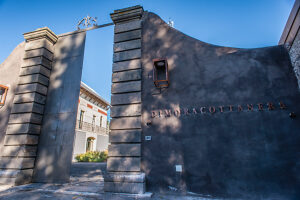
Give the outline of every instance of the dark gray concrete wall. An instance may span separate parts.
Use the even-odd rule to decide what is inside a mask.
[[[33,181],[36,182],[65,182],[69,180],[75,130],[76,116],[79,95],[83,61],[85,40],[86,35],[85,32],[76,33],[60,36],[55,46],[52,72],[49,80],[48,97],[46,102],[42,128],[38,146],[38,154],[35,166]]]
[[[23,42],[18,45],[4,62],[0,64],[0,84],[3,85],[8,86],[9,88],[4,106],[0,106],[0,156],[2,152],[1,149],[3,145],[5,135],[11,110],[13,104],[13,100],[15,95],[15,91],[18,83],[19,73],[22,61],[24,54],[25,43]]]
[[[142,169],[146,174],[147,186],[150,190],[168,190],[168,185],[179,189],[216,196],[275,195],[283,196],[288,194],[290,199],[296,198],[296,192],[300,185],[299,181],[300,119],[299,93],[297,87],[297,81],[291,66],[289,55],[283,46],[278,46],[255,49],[239,49],[216,46],[208,44],[187,36],[165,24],[159,17],[152,13],[148,13],[143,22],[142,39],[142,127],[143,134]],[[152,61],[156,58],[167,58],[169,66],[170,87],[166,89],[159,90],[154,87],[152,76]],[[181,117],[175,116],[173,111],[169,118],[164,115],[164,109],[180,109]],[[274,102],[275,110],[268,110],[267,102]],[[182,165],[183,173],[175,172],[175,165]],[[213,114],[209,113],[209,106],[215,106],[217,111]],[[254,111],[247,111],[247,104],[254,104]],[[280,101],[284,102],[287,108],[282,110],[278,105]],[[294,118],[289,117],[289,112],[295,112],[298,117]],[[263,103],[263,111],[258,110],[258,103]],[[148,141],[143,140],[145,136],[152,136],[152,140]],[[238,111],[237,105],[244,105],[243,111]],[[151,118],[151,111],[156,111],[156,117]],[[200,107],[205,107],[205,113],[201,114]],[[225,106],[222,114],[218,106]],[[229,105],[234,105],[233,111],[229,111]],[[187,114],[183,109],[189,109]],[[194,107],[197,113],[193,112]]]

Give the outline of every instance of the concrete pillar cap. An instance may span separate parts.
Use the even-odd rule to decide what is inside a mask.
[[[115,10],[114,11],[114,12],[110,14],[111,18],[115,24],[118,23],[133,20],[137,19],[141,19],[142,16],[144,11],[143,7],[139,5],[131,7]]]
[[[48,40],[49,41],[53,44],[55,44],[57,42],[58,38],[58,36],[54,33],[47,27],[42,27],[44,28],[39,28],[34,31],[25,33],[23,35],[26,41],[26,42],[35,41],[33,40],[43,39],[43,38]]]

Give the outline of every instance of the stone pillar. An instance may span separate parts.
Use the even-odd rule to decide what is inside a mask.
[[[58,38],[49,28],[45,27],[32,32],[23,34],[26,41],[23,61],[20,70],[18,85],[16,89],[15,95],[6,133],[2,155],[0,159],[0,184],[17,185],[29,183],[31,182],[39,138],[43,117],[44,107],[47,95],[47,90],[49,83],[49,78],[51,70],[53,55],[53,46],[56,42]]]
[[[105,182],[104,189],[107,192],[134,193],[140,194],[145,192],[145,174],[141,172],[141,137],[142,133],[141,128],[141,43],[141,36],[143,8],[139,6],[116,10],[110,15],[115,25],[114,32],[114,45],[113,68],[111,95],[111,119],[109,139],[111,144],[108,150],[107,173],[104,178]]]

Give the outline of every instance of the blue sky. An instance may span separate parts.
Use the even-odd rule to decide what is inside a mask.
[[[252,48],[277,45],[294,2],[294,0],[184,0],[91,0],[87,1],[81,0],[64,1],[60,0],[43,1],[39,0],[0,0],[0,63],[2,63],[9,54],[20,42],[24,41],[23,33],[31,31],[41,27],[48,26],[51,30],[57,34],[68,32],[75,30],[77,22],[88,14],[93,17],[98,16],[98,24],[102,24],[112,22],[109,15],[113,10],[136,5],[142,5],[144,9],[153,12],[157,14],[167,22],[170,17],[175,23],[175,28],[193,37],[206,42],[218,45],[245,48]],[[110,101],[110,94],[113,45],[113,26],[88,32],[85,51],[84,67],[82,80],[98,92],[101,96]]]

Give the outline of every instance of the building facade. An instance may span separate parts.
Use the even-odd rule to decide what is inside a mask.
[[[245,49],[217,46],[194,39],[171,27],[157,15],[143,10],[141,5],[114,11],[111,15],[114,25],[114,49],[112,75],[110,125],[107,171],[104,175],[104,190],[108,192],[135,193],[143,193],[147,190],[153,191],[176,190],[182,192],[190,192],[217,197],[229,197],[249,199],[260,199],[265,196],[271,199],[299,199],[299,163],[300,95],[296,77],[288,50],[282,45],[251,49]],[[85,32],[78,31],[57,36],[47,28],[43,28],[24,34],[26,42],[17,47],[11,55],[0,67],[0,84],[9,87],[5,104],[0,113],[0,131],[3,144],[0,161],[0,183],[17,185],[33,182],[51,182],[59,183],[68,181],[73,150],[74,128],[78,118],[78,128],[83,129],[86,118],[94,131],[96,125],[100,125],[101,111],[96,103],[97,96],[92,89],[86,86],[80,89],[85,40]],[[87,134],[81,139],[85,142],[84,151],[94,149],[95,139]],[[79,93],[82,98],[78,106]]]
[[[75,137],[73,153],[73,160],[76,155],[90,151],[102,151],[108,149],[108,129],[107,112],[109,108],[110,104],[101,97],[92,89],[88,86],[85,83],[81,82],[79,99],[78,106],[76,125],[75,132]]]
[[[292,9],[290,13],[289,17],[282,34],[280,40],[278,44],[280,45],[284,45],[288,51],[290,56],[291,62],[292,65],[296,76],[298,81],[298,85],[300,89],[300,30],[299,32],[300,26],[300,0],[296,0]]]

